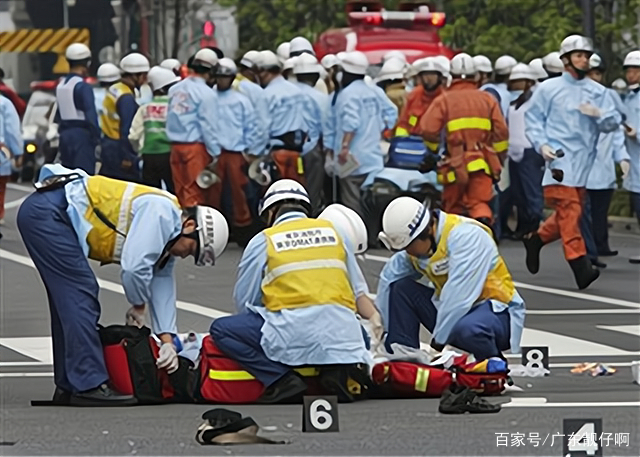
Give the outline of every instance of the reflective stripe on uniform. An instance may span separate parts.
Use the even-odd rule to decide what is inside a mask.
[[[275,268],[266,274],[263,279],[261,285],[265,286],[284,274],[296,271],[300,271],[313,269],[330,268],[337,268],[343,270],[345,273],[348,272],[346,264],[340,260],[336,259],[317,259],[308,261],[288,263]]]
[[[438,150],[439,144],[438,142],[433,143],[435,142],[424,141],[424,143],[430,151],[436,152]]]
[[[467,164],[467,169],[469,173],[474,172],[480,171],[484,171],[486,174],[491,175],[490,167],[484,158],[479,158],[472,161]],[[437,173],[437,179],[438,183],[443,184],[449,184],[455,182],[456,179],[454,171],[448,171],[445,176],[441,173]]]
[[[217,370],[209,369],[209,378],[214,380],[223,381],[244,381],[257,379],[252,375],[246,371],[234,370],[235,371],[227,370]],[[319,369],[312,367],[306,367],[302,368],[296,368],[294,371],[305,377],[311,377],[319,375]]]
[[[506,139],[505,141],[497,142],[498,143],[493,143],[493,147],[496,153],[501,153],[507,151],[508,147],[508,142]]]
[[[418,119],[416,116],[411,116],[409,119],[409,123],[412,127],[417,125]]]
[[[447,123],[447,128],[449,132],[452,132],[465,129],[470,129],[491,130],[492,125],[491,120],[487,118],[470,117],[468,118],[460,118],[452,120]]]
[[[129,218],[131,210],[131,204],[136,184],[132,183],[129,183],[124,192],[122,197],[118,219],[116,226],[118,233],[116,234],[113,258],[115,263],[120,261],[125,239],[126,238],[119,233],[126,233],[129,225]]]
[[[395,136],[403,136],[401,137],[409,136],[409,131],[401,127],[397,127],[395,132]]]

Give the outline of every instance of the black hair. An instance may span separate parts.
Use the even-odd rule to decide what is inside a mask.
[[[299,82],[308,84],[312,86],[315,86],[320,77],[319,73],[305,73],[301,74],[297,74],[296,77],[298,81]]]
[[[1,67],[0,70],[0,80],[1,80],[5,77],[5,73],[3,69]]]
[[[79,66],[88,67],[91,60],[91,58],[86,58],[88,59],[75,60],[71,60],[67,59],[68,62],[70,67],[71,68]]]

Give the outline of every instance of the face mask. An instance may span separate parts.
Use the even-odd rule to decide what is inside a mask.
[[[406,92],[411,92],[415,87],[413,80],[410,80],[406,82],[405,86]]]
[[[341,84],[342,82],[343,77],[343,73],[342,71],[338,71],[336,74],[336,81]]]
[[[510,90],[511,100],[511,101],[515,100],[525,91],[521,90],[512,90],[511,92]]]

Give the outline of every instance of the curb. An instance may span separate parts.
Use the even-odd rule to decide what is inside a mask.
[[[626,234],[636,235],[640,235],[640,225],[637,219],[630,217],[608,216],[609,227],[612,232]]]

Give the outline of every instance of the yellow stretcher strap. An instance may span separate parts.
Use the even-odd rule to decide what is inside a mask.
[[[255,377],[249,373],[245,371],[214,370],[210,368],[209,373],[209,378],[214,380],[223,381],[243,381],[256,379]],[[313,377],[319,375],[319,370],[314,367],[295,368],[294,371],[305,377]]]
[[[426,392],[428,384],[428,381],[430,373],[427,369],[423,368],[419,368],[416,374],[416,378],[414,387],[416,391],[422,392]]]

